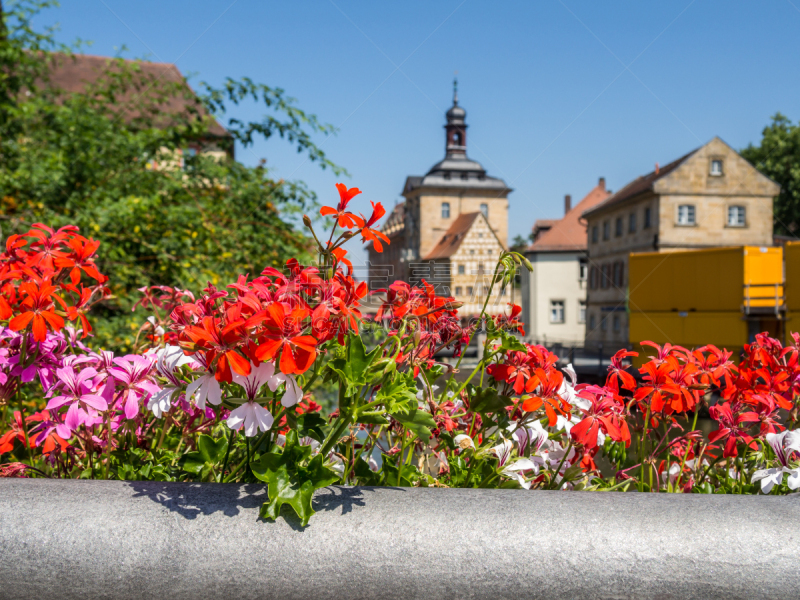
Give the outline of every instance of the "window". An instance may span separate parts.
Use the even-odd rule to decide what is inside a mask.
[[[469,255],[474,255],[475,253],[475,249],[470,249],[469,253],[471,254]]]
[[[550,322],[558,324],[559,323],[564,323],[565,319],[564,310],[564,300],[550,300]]]
[[[606,264],[602,266],[602,272],[601,285],[602,289],[609,289],[611,282],[611,264]]]
[[[679,205],[678,208],[677,224],[684,226],[690,226],[695,225],[695,205]]]
[[[457,269],[459,275],[464,275],[465,273],[465,265],[461,264],[459,264]]]
[[[644,209],[644,221],[643,228],[647,229],[651,227],[651,209],[652,208],[648,207]]]
[[[596,266],[591,266],[589,273],[589,285],[590,289],[598,289],[598,281],[599,271]]]
[[[607,330],[607,319],[601,315],[601,319],[600,324],[601,331],[606,332]]]
[[[636,213],[632,213],[629,215],[628,232],[632,234],[636,232],[637,224],[637,222]]]
[[[712,159],[710,167],[710,176],[723,176],[723,161],[720,159]]]
[[[591,314],[589,318],[589,327],[592,332],[595,329],[596,325],[596,319],[594,314]]]
[[[592,227],[592,231],[591,238],[592,243],[597,243],[599,238],[599,229],[597,225],[596,225]]]
[[[578,313],[578,322],[582,324],[586,323],[586,301],[579,300]]]
[[[445,219],[449,219],[450,217],[450,203],[448,202],[443,202],[441,205],[441,218]]]
[[[462,294],[462,287],[460,286],[456,286],[455,291],[455,295],[457,296],[461,296]]]
[[[467,286],[467,295],[471,297],[472,297],[473,293],[473,287],[471,286]]]
[[[588,269],[588,262],[586,258],[580,258],[579,261],[579,281],[586,281],[587,277]]]
[[[738,206],[728,206],[727,225],[733,227],[744,227],[746,224],[746,211],[745,206],[736,205]]]
[[[455,132],[453,136],[453,141],[454,145],[459,146],[463,145],[462,144],[462,134],[459,132]]]
[[[482,263],[478,263],[477,273],[480,275],[483,275],[484,273],[484,264]]]
[[[621,327],[621,323],[619,315],[614,315],[613,320],[613,331],[616,332],[620,332]]]
[[[623,218],[619,216],[616,220],[615,225],[615,236],[620,238],[623,234]]]
[[[624,283],[624,264],[622,261],[614,262],[613,269],[613,284],[617,287],[623,287]]]
[[[603,224],[603,240],[609,240],[610,236],[610,222],[606,220]]]
[[[486,203],[480,205],[480,211],[483,215],[484,217],[488,218],[488,214],[489,210],[488,204],[484,204]]]
[[[476,234],[478,235],[478,238],[482,238],[483,237],[483,233],[478,232],[480,233]]]

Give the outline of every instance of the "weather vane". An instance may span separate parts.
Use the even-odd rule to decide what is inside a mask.
[[[458,99],[457,92],[457,78],[458,72],[456,69],[454,72],[454,82],[453,80],[454,95],[453,100],[454,104],[457,104]]]

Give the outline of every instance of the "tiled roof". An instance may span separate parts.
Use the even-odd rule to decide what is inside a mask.
[[[555,222],[550,229],[542,233],[537,240],[527,250],[531,252],[554,251],[586,250],[587,246],[587,235],[586,224],[580,220],[584,212],[603,202],[609,195],[605,188],[605,184],[601,183],[592,190],[574,207],[561,219]]]
[[[108,62],[115,60],[108,57],[78,54],[70,56],[54,53],[49,85],[69,93],[83,92],[90,85],[96,82],[104,72],[115,68]],[[144,81],[144,90],[131,89],[121,97],[120,102],[128,119],[136,117],[140,99],[147,91],[153,78],[166,83],[182,83],[188,86],[183,76],[174,64],[142,61],[125,61],[129,63],[137,62]],[[168,114],[177,114],[183,112],[190,104],[184,97],[174,96],[163,101],[161,112]],[[226,138],[230,134],[214,119],[209,128],[209,134]]]
[[[698,148],[659,169],[657,172],[653,171],[632,181],[625,186],[610,197],[604,202],[584,211],[584,216],[593,213],[601,211],[619,204],[635,196],[647,191],[652,191],[654,183],[676,169],[699,149]]]
[[[431,251],[423,260],[431,260],[448,258],[457,252],[463,240],[475,221],[482,214],[479,212],[461,214],[457,217],[448,230]]]

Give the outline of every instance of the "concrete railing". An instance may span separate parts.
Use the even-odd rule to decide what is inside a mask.
[[[316,514],[304,529],[286,508],[278,523],[259,521],[258,510],[266,491],[259,485],[233,485],[0,479],[0,598],[109,599],[147,598],[177,600],[273,598],[282,600],[456,598],[781,598],[800,597],[800,497],[726,496],[388,488],[327,488],[315,497]]]

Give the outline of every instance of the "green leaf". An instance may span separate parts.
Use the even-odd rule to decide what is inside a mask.
[[[316,412],[312,413],[307,413],[297,416],[297,430],[299,436],[307,436],[321,442],[325,436],[323,428],[326,424],[326,420],[319,413]]]
[[[483,389],[476,388],[470,385],[469,388],[470,406],[470,410],[483,414],[490,413],[500,413],[508,406],[512,405],[512,399],[505,396],[499,395],[496,389],[492,387],[483,388]]]
[[[303,464],[311,453],[311,447],[299,445],[296,431],[292,430],[287,433],[285,446],[282,453],[270,452],[251,462],[250,467],[255,476],[268,484],[269,501],[263,504],[260,513],[262,517],[276,520],[284,504],[290,505],[300,519],[302,525],[306,526],[314,513],[311,502],[315,490],[332,484],[340,479],[339,474],[324,465],[324,458],[319,453],[311,459],[307,465]]]
[[[502,329],[498,330],[501,343],[500,347],[504,350],[527,352],[526,346],[515,336],[511,333]]]
[[[431,429],[436,427],[436,423],[430,413],[419,409],[415,409],[405,412],[398,412],[392,413],[393,417],[402,424],[405,428],[414,433],[422,440],[427,441],[431,436]]]
[[[376,348],[368,354],[360,336],[351,332],[348,337],[347,348],[347,357],[334,360],[329,363],[327,367],[339,375],[341,381],[347,385],[347,395],[352,396],[356,390],[367,384],[367,371],[370,365],[378,354],[380,348]]]
[[[381,401],[389,413],[400,412],[408,412],[417,408],[418,402],[416,395],[417,391],[412,373],[402,374],[397,372],[392,379],[383,385],[374,398]]]
[[[184,470],[190,473],[197,474],[201,473],[202,470],[206,463],[206,462],[200,452],[187,452],[179,461],[179,466]]]
[[[365,424],[378,425],[385,425],[390,422],[381,414],[379,414],[372,412],[367,413],[363,413],[357,414],[355,421],[359,423]]]
[[[216,441],[211,437],[207,435],[201,434],[198,439],[197,447],[201,456],[205,462],[213,465],[223,460],[228,446],[228,442],[226,438],[222,437]]]

